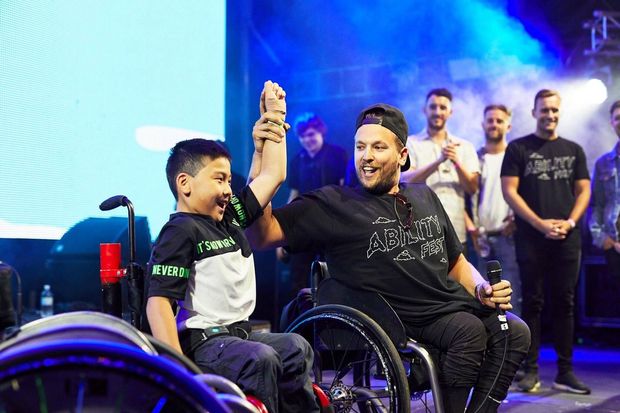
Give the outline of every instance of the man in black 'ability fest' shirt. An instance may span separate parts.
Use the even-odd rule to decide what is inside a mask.
[[[324,254],[332,277],[349,286],[381,293],[397,312],[411,337],[433,345],[444,353],[440,367],[440,379],[446,411],[463,413],[472,387],[473,394],[467,411],[495,412],[505,397],[518,366],[525,356],[529,345],[529,332],[524,322],[508,312],[508,351],[503,367],[498,375],[505,342],[504,335],[494,310],[496,302],[504,309],[510,309],[510,284],[504,280],[491,287],[463,256],[461,243],[438,198],[425,184],[399,184],[401,170],[408,170],[410,163],[406,143],[408,128],[403,113],[396,108],[385,104],[376,104],[362,111],[357,119],[355,141],[355,165],[360,186],[353,188],[331,185],[300,196],[284,207],[272,211],[267,206],[262,217],[249,230],[248,237],[255,247],[272,247],[288,245],[292,252],[318,250]]]
[[[535,133],[512,141],[507,148],[501,171],[504,198],[516,214],[517,230],[515,234],[516,255],[520,270],[523,297],[522,316],[531,330],[532,344],[524,365],[525,375],[518,383],[520,389],[527,392],[537,391],[540,387],[538,364],[541,330],[540,318],[543,306],[545,282],[550,294],[550,307],[553,315],[554,343],[558,358],[558,370],[553,386],[557,390],[589,395],[590,389],[573,374],[572,358],[574,327],[574,295],[579,273],[581,246],[580,234],[576,224],[587,208],[590,196],[589,174],[583,149],[577,144],[558,136],[556,131],[560,113],[560,95],[555,91],[543,89],[536,94],[532,114],[537,123]]]

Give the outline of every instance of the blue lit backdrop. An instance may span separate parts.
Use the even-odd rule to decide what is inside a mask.
[[[137,215],[147,215],[154,237],[174,207],[174,200],[167,186],[164,170],[168,146],[176,140],[200,136],[222,137],[224,133],[225,50],[225,1],[186,1],[181,5],[174,1],[41,1],[3,0],[0,4],[0,139],[2,151],[0,166],[0,237],[58,237],[70,226],[89,216],[127,215],[123,209],[106,213],[99,212],[98,205],[103,199],[116,194],[126,194],[134,203]]]
[[[592,161],[617,141],[607,121],[609,100],[599,107],[588,102],[584,75],[575,64],[589,43],[589,35],[582,27],[583,20],[592,17],[591,3],[588,10],[577,0],[538,2],[531,0],[354,1],[348,0],[290,2],[285,0],[275,0],[259,5],[250,1],[250,85],[258,84],[263,78],[277,78],[287,89],[291,116],[313,110],[326,120],[329,130],[328,139],[346,148],[351,155],[355,115],[366,105],[379,101],[395,104],[403,109],[413,134],[425,127],[422,109],[426,92],[434,87],[448,87],[455,95],[454,112],[448,127],[454,133],[473,142],[478,147],[484,138],[480,126],[484,105],[494,102],[504,103],[514,110],[513,129],[509,139],[531,133],[536,125],[530,113],[536,91],[542,88],[557,88],[563,96],[563,115],[559,131],[564,136],[584,144]],[[558,11],[552,4],[560,4],[576,14],[552,20]],[[291,157],[300,147],[295,139],[289,139]],[[618,96],[618,84],[609,96]],[[562,20],[562,30],[552,25]]]

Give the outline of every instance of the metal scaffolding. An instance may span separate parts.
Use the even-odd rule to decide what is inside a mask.
[[[590,56],[611,57],[616,58],[620,57],[620,12],[614,11],[595,10],[593,13],[593,19],[584,23],[584,29],[590,30],[591,38],[591,43],[590,48],[584,51],[585,55]]]

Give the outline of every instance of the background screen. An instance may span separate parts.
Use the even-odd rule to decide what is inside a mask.
[[[224,133],[226,14],[224,1],[166,1],[29,1],[3,0],[0,4],[0,140],[2,151],[0,166],[0,238],[59,238],[69,227],[88,217],[127,216],[125,208],[103,213],[97,207],[108,196],[123,194],[133,201],[136,215],[148,216],[152,237],[156,235],[174,207],[174,199],[168,188],[164,170],[168,150],[176,141],[194,137],[222,138]]]

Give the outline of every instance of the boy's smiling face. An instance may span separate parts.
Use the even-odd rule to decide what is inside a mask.
[[[187,174],[179,174],[177,181],[179,192],[179,200],[184,199],[179,209],[182,212],[196,213],[209,216],[218,222],[223,219],[225,209],[229,202],[232,196],[231,183],[231,165],[228,159],[221,157],[212,160],[205,156],[204,162],[205,166],[193,177]]]

